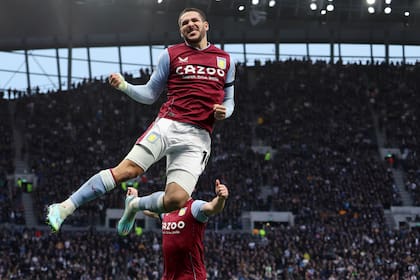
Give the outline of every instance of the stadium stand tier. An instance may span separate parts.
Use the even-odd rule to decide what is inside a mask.
[[[230,196],[225,211],[209,220],[206,244],[208,279],[415,279],[419,277],[420,235],[420,214],[415,212],[419,205],[418,112],[419,65],[348,64],[303,60],[288,60],[251,67],[237,64],[236,97],[236,110],[231,118],[216,125],[213,138],[212,156],[193,196],[202,199],[210,199],[213,193],[213,181],[219,178],[230,187]],[[2,132],[1,191],[0,276],[9,279],[149,279],[160,279],[162,268],[159,228],[132,233],[127,239],[118,237],[114,228],[106,227],[107,209],[122,209],[126,185],[120,185],[110,193],[80,208],[65,223],[61,232],[55,235],[51,234],[44,225],[46,205],[65,198],[88,177],[100,170],[117,164],[152,120],[163,98],[151,106],[139,104],[109,86],[106,80],[97,79],[75,84],[70,91],[24,94],[19,98],[0,101],[2,115],[0,126]],[[128,183],[136,186],[141,194],[147,194],[165,185],[165,162],[160,162],[141,177]],[[259,211],[274,213],[291,213],[294,222],[277,222],[267,219],[248,225],[244,222],[244,214]],[[33,190],[20,186],[11,174],[17,161],[15,155],[28,166],[26,172],[34,175]],[[414,211],[411,216],[397,220],[392,215],[400,206]],[[146,83],[148,77],[125,76],[136,84]],[[30,214],[25,212],[27,195],[32,202]],[[382,154],[393,150],[392,160]],[[20,152],[16,153],[16,143],[20,143]],[[31,212],[34,222],[28,222]]]

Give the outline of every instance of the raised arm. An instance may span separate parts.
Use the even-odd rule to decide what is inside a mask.
[[[157,68],[152,74],[149,81],[144,85],[134,85],[129,83],[125,81],[123,76],[119,73],[114,73],[109,76],[109,83],[115,88],[125,93],[133,99],[140,103],[147,104],[153,104],[158,98],[165,88],[169,74],[169,54],[166,48],[161,54],[158,61]]]
[[[205,215],[209,216],[220,213],[223,209],[224,209],[226,200],[227,199],[229,195],[228,188],[217,179],[215,185],[215,189],[216,197],[214,197],[211,201],[206,203],[202,205],[201,210]]]

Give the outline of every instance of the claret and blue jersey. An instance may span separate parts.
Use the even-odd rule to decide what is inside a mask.
[[[189,279],[206,280],[206,270],[204,260],[204,246],[203,241],[206,224],[208,217],[200,210],[205,201],[190,199],[183,208],[169,213],[162,214],[162,244],[164,263],[164,270],[163,279],[174,279],[185,280]]]
[[[129,85],[127,94],[136,100],[143,103],[149,104],[155,102],[166,87],[167,89],[167,101],[162,105],[158,116],[196,125],[205,129],[211,132],[215,121],[213,113],[213,108],[214,104],[223,104],[227,109],[226,118],[232,114],[234,107],[234,85],[235,65],[231,61],[229,54],[213,45],[209,44],[207,48],[199,50],[187,45],[186,43],[181,43],[167,48],[161,54],[158,61],[157,68],[153,73],[149,81],[146,85],[140,86]]]

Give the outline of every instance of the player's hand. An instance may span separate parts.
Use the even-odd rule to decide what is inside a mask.
[[[143,214],[150,217],[154,218],[159,219],[159,215],[157,213],[147,210],[143,210]]]
[[[220,198],[227,199],[229,195],[228,189],[225,184],[221,184],[219,179],[216,179],[215,187],[215,191],[216,195]]]
[[[138,195],[138,190],[132,187],[129,187],[127,191],[127,196],[133,196],[137,197]]]
[[[214,104],[213,110],[214,112],[214,118],[217,120],[222,120],[226,118],[226,107],[220,104]]]
[[[109,81],[110,85],[119,90],[123,91],[127,89],[127,83],[124,78],[120,73],[114,73],[109,76]]]

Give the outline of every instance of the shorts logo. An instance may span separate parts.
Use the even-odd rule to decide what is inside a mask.
[[[179,211],[178,216],[182,216],[185,215],[187,207],[183,207],[185,208],[181,208]]]
[[[151,132],[147,137],[146,139],[151,143],[153,143],[158,139],[160,138],[160,135],[154,132]]]
[[[226,59],[222,57],[217,57],[217,65],[219,68],[224,70],[225,68],[226,70]]]

